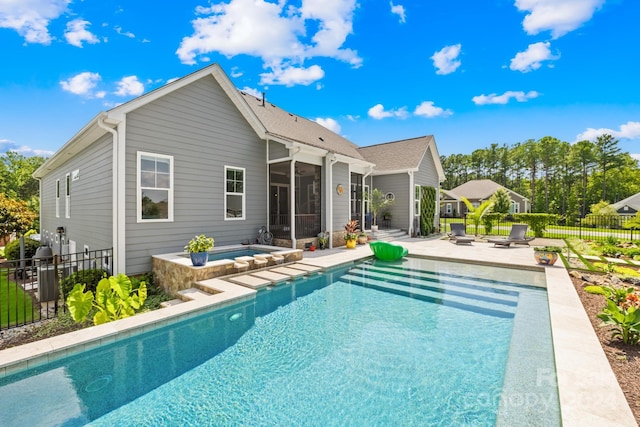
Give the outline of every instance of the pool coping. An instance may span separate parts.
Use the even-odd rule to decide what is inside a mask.
[[[483,243],[463,247],[440,240],[413,239],[395,242],[408,247],[411,255],[446,261],[485,264],[502,267],[545,271],[560,407],[562,426],[637,426],[636,421],[591,324],[565,267],[561,263],[544,267],[532,265],[533,251],[530,247],[499,249]],[[137,333],[157,329],[171,322],[189,318],[215,306],[223,306],[255,297],[255,290],[217,278],[207,280],[207,287],[215,289],[217,293],[185,303],[137,315],[133,317],[85,329],[0,351],[0,378],[65,356],[110,343]],[[355,249],[341,249],[329,252],[324,256],[303,259],[297,263],[328,269],[355,262],[372,255],[366,245]],[[496,254],[501,254],[500,260],[496,262]]]

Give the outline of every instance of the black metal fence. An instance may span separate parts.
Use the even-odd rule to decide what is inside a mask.
[[[589,215],[585,218],[577,217],[570,218],[562,217],[557,222],[553,221],[543,224],[543,237],[560,239],[573,237],[584,240],[604,240],[612,238],[624,241],[631,241],[640,240],[640,230],[631,228],[625,227],[632,217],[613,215],[601,216]],[[508,217],[497,221],[493,221],[488,228],[482,221],[478,227],[477,233],[483,235],[508,235],[511,229],[511,225],[518,222]],[[467,234],[476,234],[475,225],[468,219],[440,218],[440,231],[445,233],[450,231],[449,222],[465,222]],[[530,225],[527,235],[534,236],[534,231]]]
[[[59,310],[66,310],[63,297],[60,290],[60,285],[66,279],[75,274],[70,280],[77,279],[81,284],[83,273],[91,270],[100,269],[111,275],[112,257],[113,249],[104,249],[77,253],[51,256],[50,252],[44,256],[36,254],[34,258],[0,262],[0,330],[12,328],[33,323],[56,316]]]

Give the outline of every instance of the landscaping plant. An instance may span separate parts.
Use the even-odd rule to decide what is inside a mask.
[[[637,345],[640,340],[640,298],[633,287],[623,288],[618,288],[606,286],[587,286],[584,291],[594,294],[599,294],[605,296],[607,300],[607,305],[597,317],[603,321],[602,326],[613,325],[611,329],[613,339],[619,338],[626,344]]]
[[[116,277],[112,276],[103,279],[98,283],[95,295],[90,291],[85,292],[85,284],[76,284],[67,298],[67,305],[75,322],[83,322],[92,309],[96,310],[93,319],[95,325],[97,325],[132,316],[143,306],[147,296],[146,282],[140,282],[138,289],[133,289],[131,281],[126,275],[120,274]]]

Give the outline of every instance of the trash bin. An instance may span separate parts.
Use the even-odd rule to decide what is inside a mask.
[[[40,246],[33,257],[33,261],[37,268],[37,273],[39,294],[40,302],[57,301],[58,297],[58,289],[57,276],[55,267],[52,263],[53,259],[53,253],[51,248],[47,246]]]

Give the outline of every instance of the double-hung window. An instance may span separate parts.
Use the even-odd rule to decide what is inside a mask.
[[[224,170],[225,176],[225,197],[224,201],[225,205],[225,220],[241,220],[245,219],[245,178],[246,176],[244,168],[225,166]]]
[[[71,174],[67,172],[66,177],[66,195],[65,212],[65,216],[66,218],[70,218],[70,213],[71,191]]]
[[[419,185],[415,185],[414,190],[414,215],[419,217],[420,213],[421,195],[421,186]]]
[[[58,178],[55,183],[55,189],[56,195],[55,204],[55,208],[56,218],[60,218],[60,181]]]
[[[137,220],[140,222],[152,222],[173,221],[173,156],[141,152],[137,152],[138,176],[137,207]]]

